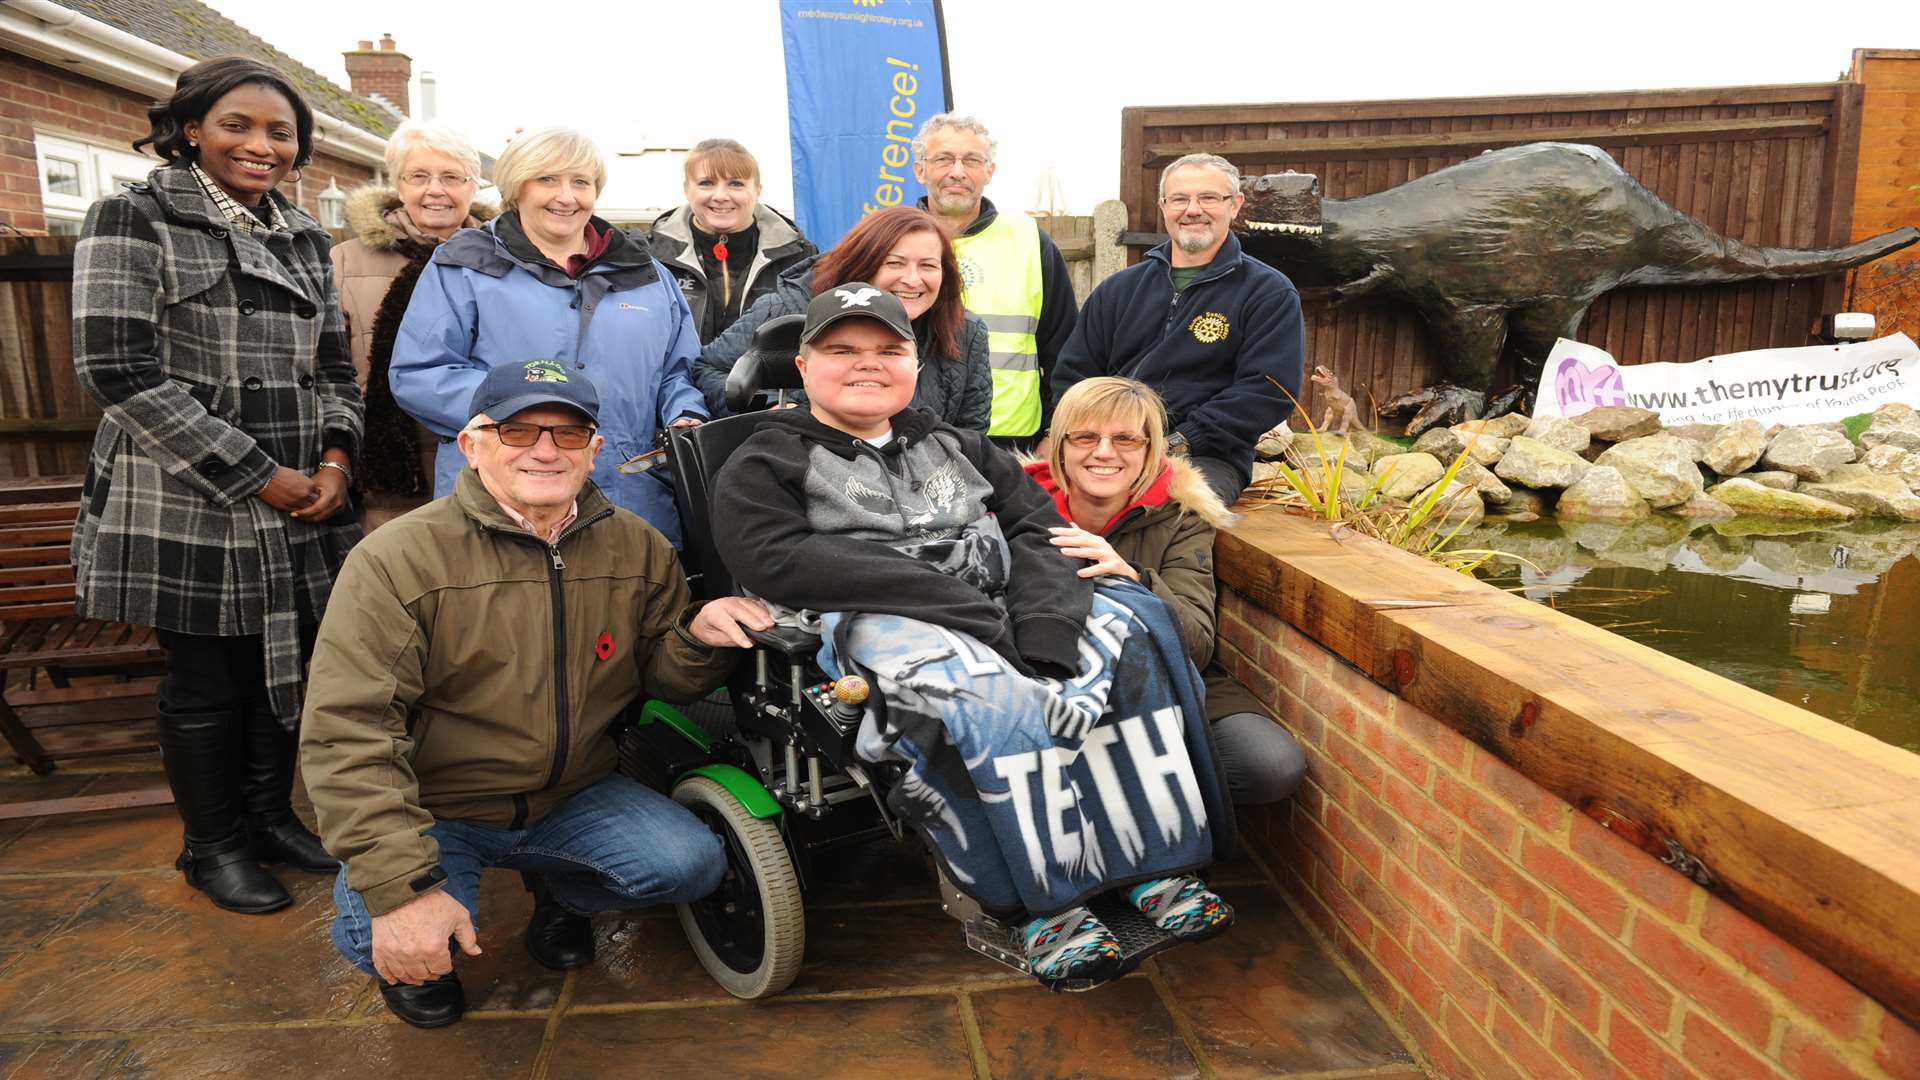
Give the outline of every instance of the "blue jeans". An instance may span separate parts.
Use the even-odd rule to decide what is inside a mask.
[[[631,910],[655,905],[689,903],[717,889],[725,869],[722,840],[688,810],[629,777],[614,774],[567,799],[534,826],[517,830],[458,820],[438,820],[429,831],[439,844],[447,891],[466,907],[477,928],[481,870],[495,866],[542,874],[555,900],[575,914]],[[344,865],[333,888],[337,912],[330,937],[343,956],[360,969],[373,974],[370,916],[359,892],[349,888]]]

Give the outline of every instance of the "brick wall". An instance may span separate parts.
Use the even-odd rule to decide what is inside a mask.
[[[1243,810],[1242,827],[1312,924],[1441,1077],[1534,1080],[1562,1077],[1752,1080],[1777,1077],[1920,1079],[1920,1034],[1829,970],[1423,712],[1401,700],[1274,615],[1222,588],[1220,660],[1269,704],[1307,749],[1309,776],[1298,798],[1277,808]]]
[[[65,71],[16,54],[0,53],[0,222],[23,232],[36,233],[46,230],[34,144],[35,127],[131,153],[130,142],[148,132],[147,100],[138,94]],[[319,153],[303,173],[303,182],[283,184],[282,191],[311,213],[318,211],[315,199],[333,177],[343,192],[368,181],[373,169]]]

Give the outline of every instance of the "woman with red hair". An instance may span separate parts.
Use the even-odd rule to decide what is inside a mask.
[[[912,320],[920,366],[912,406],[925,409],[953,426],[985,431],[990,420],[992,392],[985,323],[963,309],[960,271],[951,246],[932,216],[918,208],[895,207],[867,215],[831,250],[784,271],[774,292],[755,301],[732,326],[706,346],[694,365],[694,375],[715,418],[728,413],[723,390],[731,368],[750,347],[756,329],[773,318],[803,314],[814,296],[846,282],[867,282],[898,297]]]

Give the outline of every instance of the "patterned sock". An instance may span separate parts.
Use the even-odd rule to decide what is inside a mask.
[[[1222,933],[1232,925],[1234,909],[1193,875],[1158,879],[1131,887],[1125,892],[1129,901],[1160,928],[1183,940],[1197,941]]]
[[[1117,975],[1123,959],[1120,944],[1110,930],[1085,907],[1077,907],[1059,914],[1035,919],[1022,928],[1021,934],[1030,971],[1043,982],[1082,979],[1101,981]]]

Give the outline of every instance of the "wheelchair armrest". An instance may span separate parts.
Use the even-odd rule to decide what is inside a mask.
[[[761,644],[779,651],[791,660],[808,658],[818,651],[822,643],[820,636],[795,627],[775,625],[770,630],[762,631],[747,628],[748,635]]]

